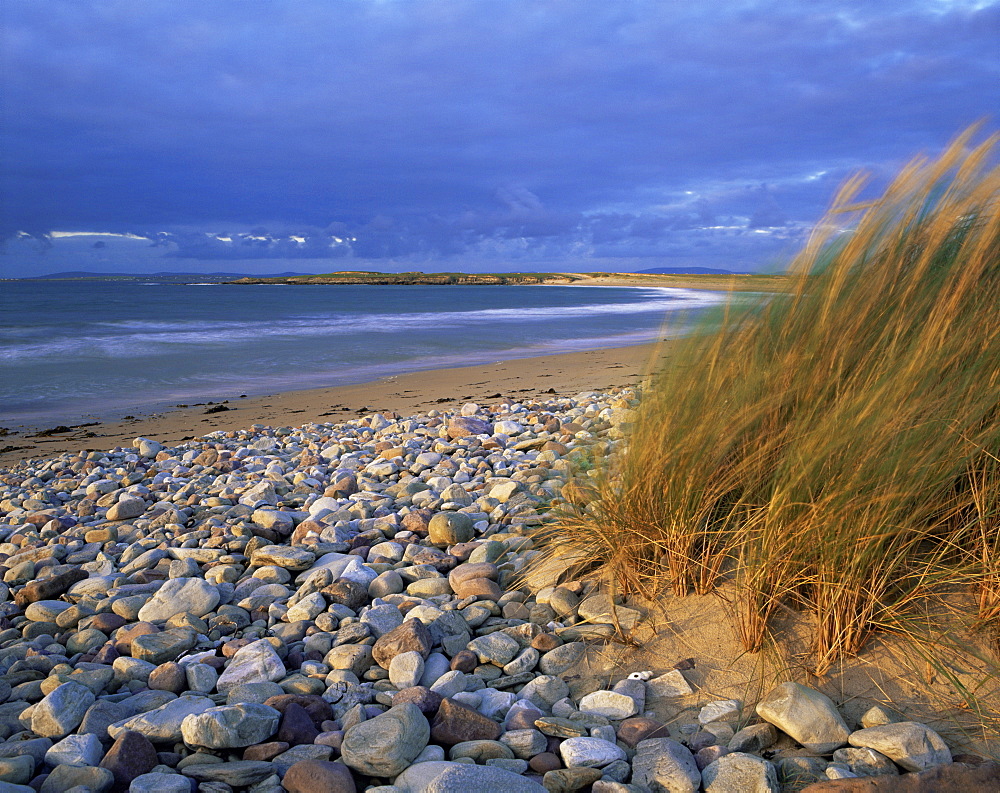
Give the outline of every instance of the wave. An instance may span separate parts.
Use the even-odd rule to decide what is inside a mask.
[[[478,328],[495,323],[538,323],[596,316],[620,316],[655,313],[664,314],[702,308],[724,302],[729,296],[724,293],[669,288],[648,290],[649,299],[636,302],[593,303],[568,306],[507,307],[437,312],[383,313],[358,313],[340,312],[304,314],[273,320],[138,320],[126,319],[91,323],[71,332],[60,326],[35,326],[27,340],[18,328],[13,334],[0,333],[0,360],[10,362],[97,356],[103,358],[135,358],[171,352],[173,348],[217,348],[268,339],[275,340],[315,337],[341,338],[360,335],[406,333],[428,329]]]

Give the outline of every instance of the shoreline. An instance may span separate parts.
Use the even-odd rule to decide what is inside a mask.
[[[656,357],[664,355],[670,343],[652,343],[511,359],[485,364],[415,371],[354,384],[285,391],[257,396],[239,397],[203,402],[119,420],[106,420],[68,426],[68,432],[51,432],[60,424],[54,423],[47,428],[25,427],[0,438],[0,470],[31,459],[50,458],[68,451],[92,450],[103,451],[117,446],[130,447],[132,439],[142,436],[170,445],[221,430],[249,429],[252,424],[283,426],[342,421],[369,412],[394,411],[404,415],[440,407],[453,407],[463,402],[548,394],[571,394],[633,384],[648,373]]]

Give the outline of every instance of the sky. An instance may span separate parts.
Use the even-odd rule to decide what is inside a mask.
[[[808,0],[118,0],[1,0],[0,36],[0,277],[73,270],[121,272],[327,272],[336,270],[631,271],[654,267],[716,267],[737,270],[773,270],[788,261],[848,174],[870,171],[875,188],[913,155],[938,152],[964,127],[984,119],[984,134],[1000,128],[1000,0]]]

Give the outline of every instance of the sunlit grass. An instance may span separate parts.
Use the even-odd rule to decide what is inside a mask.
[[[711,331],[674,343],[670,362],[644,390],[625,453],[607,461],[590,504],[570,510],[553,536],[605,569],[620,591],[706,593],[727,577],[738,585],[737,626],[746,651],[758,651],[766,640],[772,615],[780,608],[809,609],[815,614],[814,670],[821,674],[841,656],[856,653],[875,630],[899,630],[906,609],[944,584],[968,587],[978,599],[981,623],[997,631],[1000,610],[1000,171],[992,163],[996,139],[972,147],[970,130],[937,159],[910,162],[878,199],[859,202],[863,179],[850,179],[789,270],[795,288],[752,308],[731,309]]]

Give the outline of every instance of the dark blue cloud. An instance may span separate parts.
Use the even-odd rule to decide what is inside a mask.
[[[838,182],[857,167],[887,174],[915,152],[940,148],[960,129],[1000,108],[1000,68],[995,56],[1000,3],[969,0],[664,3],[659,0],[540,2],[536,0],[291,0],[259,3],[188,0],[101,1],[8,2],[3,26],[4,120],[0,134],[0,236],[8,237],[0,263],[4,272],[63,269],[67,238],[44,239],[53,230],[128,232],[159,242],[128,254],[160,270],[167,259],[257,261],[294,259],[316,268],[377,265],[384,267],[529,265],[575,269],[644,266],[658,256],[667,264],[766,265],[789,249],[823,210]],[[41,245],[10,237],[26,231]]]

